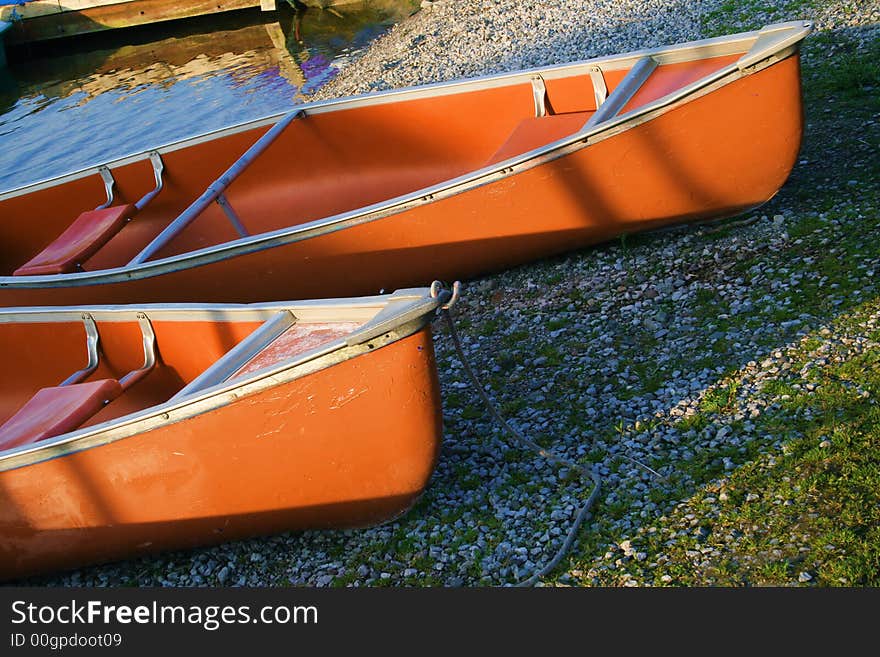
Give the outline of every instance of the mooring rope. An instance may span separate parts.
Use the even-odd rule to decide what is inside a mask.
[[[601,486],[601,478],[595,465],[589,469],[579,464],[559,456],[535,443],[507,422],[498,411],[496,406],[486,393],[484,387],[471,366],[464,352],[451,312],[451,302],[442,307],[441,312],[447,324],[457,354],[473,386],[481,398],[485,406],[498,424],[524,446],[552,463],[579,472],[584,478],[593,481],[593,487],[587,499],[579,511],[562,545],[551,560],[543,567],[526,579],[513,584],[518,587],[534,586],[543,577],[553,570],[570,550],[584,521],[591,516],[589,512],[599,494]]]

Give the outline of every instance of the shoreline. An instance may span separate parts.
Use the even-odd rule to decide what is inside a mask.
[[[424,8],[395,26],[374,42],[336,78],[316,93],[315,100],[338,97],[563,63],[703,38],[700,26],[701,3],[688,0],[549,0],[545,2],[504,0],[477,0],[473,2],[438,1],[422,3]]]

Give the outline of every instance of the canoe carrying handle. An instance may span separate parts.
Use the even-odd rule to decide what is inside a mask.
[[[100,210],[112,206],[114,199],[114,188],[115,182],[111,170],[106,166],[102,166],[97,170],[103,180],[107,198],[106,202],[96,207],[95,210]]]
[[[99,336],[96,324],[90,314],[83,314],[82,319],[84,323],[87,344],[88,360],[86,367],[72,374],[59,384],[59,386],[66,386],[75,384],[83,380],[98,368],[99,360],[98,348]]]
[[[233,181],[246,170],[248,166],[274,142],[293,120],[306,114],[303,109],[298,109],[286,115],[261,137],[213,183],[209,185],[205,192],[175,219],[139,253],[127,265],[141,264],[165,246],[206,209],[211,203],[216,201]]]
[[[639,59],[617,86],[585,124],[584,131],[592,128],[615,117],[634,96],[657,67],[658,63],[653,57],[647,56]]]
[[[135,383],[147,375],[154,367],[156,363],[156,356],[155,335],[150,321],[144,313],[138,313],[137,316],[142,335],[142,340],[144,352],[144,365],[140,368],[128,373],[118,381],[123,391],[130,387]]]
[[[283,310],[270,318],[225,354],[201,374],[190,382],[171,398],[171,401],[196,393],[218,384],[225,382],[250,361],[296,323],[296,317],[288,310]]]

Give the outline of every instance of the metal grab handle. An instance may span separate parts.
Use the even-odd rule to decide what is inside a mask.
[[[84,324],[86,334],[88,359],[86,367],[72,374],[58,385],[63,386],[72,385],[78,383],[84,379],[97,369],[99,362],[98,344],[99,340],[99,336],[94,319],[88,314],[83,314],[82,317]]]
[[[545,82],[542,76],[538,74],[532,77],[531,80],[536,119],[547,115],[547,92]]]
[[[164,165],[160,155],[157,151],[151,151],[149,156],[153,169],[156,186],[153,190],[144,195],[135,205],[138,211],[142,210],[151,200],[160,193],[164,186],[163,177]]]
[[[142,210],[163,188],[163,175],[164,166],[160,154],[156,151],[150,151],[149,156],[153,169],[156,187],[141,198],[135,205],[138,211]],[[99,167],[98,172],[103,180],[107,197],[106,202],[96,207],[95,210],[100,210],[108,208],[113,204],[114,198],[114,190],[115,180],[112,172],[107,165]]]
[[[144,313],[138,313],[137,318],[141,330],[144,353],[144,363],[142,367],[128,373],[119,380],[121,387],[125,390],[152,371],[157,362],[155,334],[149,319]],[[84,323],[87,340],[88,363],[86,367],[74,373],[58,385],[66,386],[78,383],[84,379],[97,369],[99,362],[99,354],[98,349],[99,335],[95,321],[90,314],[83,314],[82,319]]]
[[[608,95],[607,87],[605,83],[603,73],[599,66],[591,66],[588,70],[593,87],[595,104],[597,109],[604,103]]]
[[[142,341],[144,352],[144,365],[140,368],[128,373],[118,381],[123,390],[126,390],[149,373],[155,366],[157,361],[156,354],[155,335],[150,321],[144,313],[137,313],[138,321],[142,335]]]
[[[137,255],[127,264],[132,265],[143,263],[166,245],[223,193],[228,186],[264,151],[265,151],[294,119],[305,115],[304,111],[300,109],[290,113],[278,122],[249,148],[231,167],[206,189],[204,193],[173,221]]]
[[[584,125],[585,130],[593,127],[616,116],[642,86],[659,64],[653,57],[644,57],[639,59],[617,86]]]
[[[111,170],[106,166],[101,166],[98,170],[104,184],[107,198],[106,202],[96,207],[95,210],[100,210],[111,206],[114,199],[114,188],[115,182]]]

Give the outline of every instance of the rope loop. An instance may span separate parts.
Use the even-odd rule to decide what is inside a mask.
[[[602,481],[596,465],[588,467],[561,457],[535,443],[516,429],[503,418],[495,405],[486,393],[484,387],[471,366],[463,350],[450,308],[458,298],[459,285],[457,281],[453,287],[452,299],[442,307],[441,312],[447,324],[458,357],[473,387],[481,398],[485,406],[498,425],[524,447],[560,467],[564,467],[579,472],[584,480],[590,480],[593,484],[591,492],[579,511],[562,545],[551,560],[525,580],[515,583],[514,587],[533,586],[556,567],[572,547],[582,524],[590,515],[589,511],[598,496]],[[438,286],[435,295],[435,285],[431,285],[431,293],[435,298],[440,293],[442,284],[435,282]]]
[[[451,292],[445,289],[444,284],[440,281],[436,280],[431,283],[430,292],[432,298],[438,298],[445,293],[445,294],[450,295],[448,300],[439,308],[443,311],[447,311],[451,309],[460,298],[460,291],[461,285],[460,281],[454,281]]]

